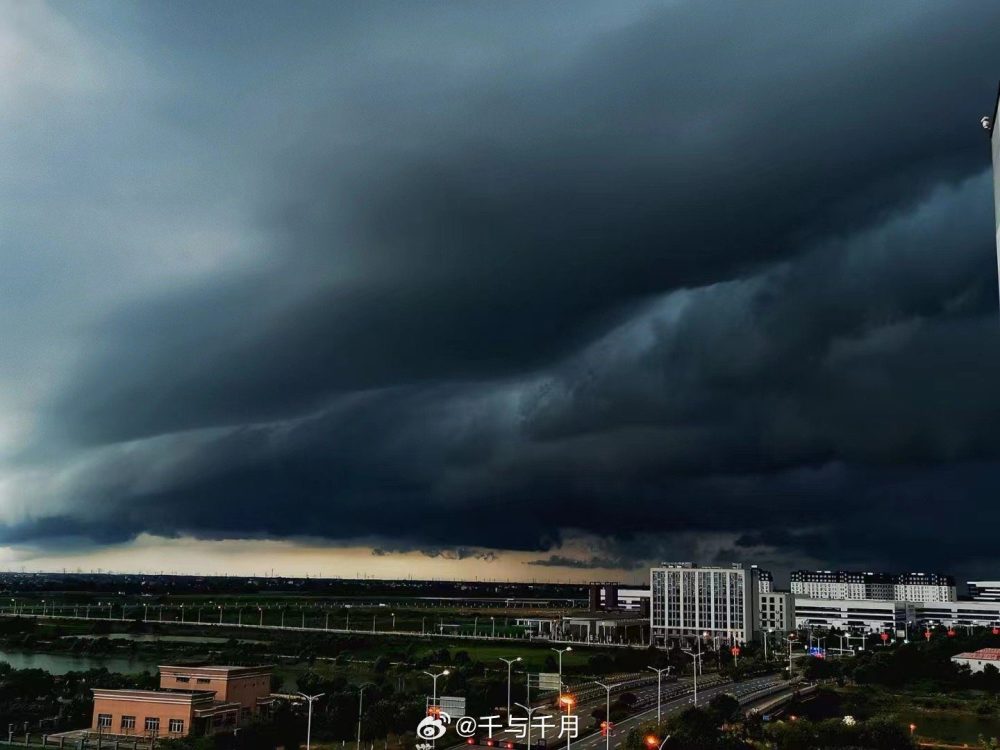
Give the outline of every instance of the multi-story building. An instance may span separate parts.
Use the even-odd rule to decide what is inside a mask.
[[[1000,626],[1000,602],[985,601],[928,602],[916,604],[916,620],[923,625],[941,625],[949,627],[993,627]]]
[[[774,581],[772,573],[768,570],[760,569],[755,565],[751,568],[756,568],[758,571],[758,583],[760,593],[767,593],[774,590]]]
[[[895,576],[892,598],[898,600],[916,602],[948,602],[957,601],[957,591],[954,579],[950,576],[933,573],[905,573]]]
[[[870,572],[840,571],[812,571],[798,570],[791,573],[791,592],[807,598],[853,601],[872,600],[925,602],[957,601],[955,582],[951,577],[939,574],[911,573],[897,574]]]
[[[982,601],[1000,601],[1000,581],[994,580],[981,580],[979,581],[968,581],[967,584],[969,595],[973,600]]]
[[[105,735],[155,737],[182,737],[190,734],[201,735],[225,731],[249,721],[267,710],[270,703],[271,667],[197,666],[160,666],[160,688],[152,690],[114,689],[93,688],[94,704],[92,730]]]
[[[791,632],[795,627],[795,607],[796,595],[789,592],[767,591],[761,591],[759,595],[759,608],[760,628],[761,632]]]
[[[672,643],[688,641],[699,637],[718,638],[727,643],[743,643],[754,639],[759,623],[759,571],[755,568],[747,568],[735,563],[728,567],[716,566],[699,566],[692,563],[665,563],[651,570],[651,596],[650,625],[651,643],[658,646],[666,646]]]
[[[908,602],[880,599],[858,600],[839,600],[801,597],[797,596],[794,604],[796,628],[805,629],[817,628],[822,629],[836,628],[847,632],[888,632],[900,637],[906,637],[907,626],[916,622],[915,604]]]

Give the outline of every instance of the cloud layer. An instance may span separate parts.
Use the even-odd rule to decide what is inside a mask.
[[[1000,363],[988,152],[977,120],[991,106],[1000,56],[994,40],[1000,9],[923,3],[819,5],[681,2],[669,4],[481,4],[239,6],[25,7],[1,31],[14,128],[0,138],[0,156],[14,166],[0,182],[9,210],[0,245],[6,280],[0,322],[11,355],[1,369],[0,534],[7,544],[120,543],[141,535],[305,539],[467,559],[509,550],[539,553],[534,568],[626,568],[685,553],[755,559],[785,566],[817,562],[980,571],[1000,563],[988,548],[997,479]],[[597,539],[589,554],[566,554],[578,539]]]

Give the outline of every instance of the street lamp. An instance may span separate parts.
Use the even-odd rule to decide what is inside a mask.
[[[511,709],[511,696],[512,674],[512,667],[515,662],[521,662],[523,658],[519,657],[512,659],[507,659],[503,657],[499,657],[501,661],[505,662],[508,666],[508,679],[507,702],[507,709],[508,723]]]
[[[559,701],[565,708],[567,716],[572,716],[572,709],[576,701],[572,695],[560,695]],[[567,731],[567,750],[570,750],[570,746],[571,732]]]
[[[311,736],[311,720],[313,709],[313,703],[325,694],[319,694],[310,696],[300,692],[297,694],[308,702],[307,734],[306,743],[306,750],[310,750]]]
[[[534,712],[542,707],[531,707],[518,703],[516,705],[524,709],[528,715],[527,726],[527,730],[526,747],[530,749],[531,747],[531,728],[532,722],[531,718]]]
[[[698,666],[701,656],[700,649],[698,653],[684,648],[683,653],[688,654],[693,660],[693,704],[696,709],[697,706],[697,682]]]
[[[365,687],[363,686],[359,688],[359,710],[358,717],[357,740],[357,750],[361,750],[361,744],[360,746],[361,738],[362,719],[363,697]]]
[[[562,671],[562,659],[563,653],[572,651],[572,646],[568,646],[564,649],[551,648],[550,650],[552,650],[558,654],[558,663],[559,685],[559,692],[561,692],[563,688]]]
[[[673,667],[669,666],[664,668],[657,668],[650,666],[647,668],[657,673],[657,723],[659,724],[661,720],[661,697],[662,675],[665,671],[669,675],[670,671]]]
[[[451,670],[445,669],[441,673],[435,674],[424,671],[424,673],[432,678],[433,687],[432,688],[432,706],[438,709],[436,683],[438,678],[449,675]],[[432,746],[436,746],[436,740],[432,740]]]
[[[612,725],[610,717],[610,696],[612,687],[618,687],[616,686],[610,686],[596,681],[595,684],[605,689],[607,694],[605,727],[606,741],[606,750],[610,750],[610,740]]]
[[[490,617],[491,623],[491,638],[495,638],[495,618],[496,617],[492,616]]]

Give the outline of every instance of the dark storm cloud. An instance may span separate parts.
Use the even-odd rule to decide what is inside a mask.
[[[714,555],[772,555],[774,560],[882,561],[887,565],[986,565],[985,536],[942,508],[974,508],[985,530],[1000,520],[987,501],[999,478],[1000,363],[986,145],[977,123],[996,89],[998,8],[915,4],[818,6],[700,2],[643,10],[553,39],[544,55],[546,23],[519,42],[516,22],[530,20],[533,6],[509,6],[486,32],[462,12],[435,6],[407,22],[445,47],[470,24],[484,34],[476,61],[456,66],[427,51],[405,47],[409,59],[365,59],[340,77],[285,70],[311,104],[278,149],[262,149],[266,175],[253,190],[270,253],[257,269],[218,275],[125,305],[108,318],[46,413],[46,428],[82,454],[61,509],[40,520],[7,528],[9,540],[90,534],[105,543],[140,533],[369,539],[381,553],[413,549],[461,559],[483,548],[550,551],[579,533],[615,537],[605,549],[575,557],[555,550],[532,565],[626,568],[697,548],[673,536],[697,533],[719,539]],[[175,458],[148,478],[141,467],[164,452]],[[391,38],[398,19],[380,15],[369,22]],[[877,519],[884,534],[858,533]]]
[[[137,304],[102,330],[102,353],[77,374],[57,413],[76,434],[99,440],[118,440],[170,430],[280,416],[291,410],[313,408],[332,393],[444,378],[480,378],[512,373],[555,360],[650,294],[732,277],[824,237],[842,236],[905,205],[935,184],[983,168],[985,148],[973,129],[995,77],[988,64],[996,45],[980,12],[899,6],[879,18],[840,7],[790,15],[780,3],[757,7],[696,3],[649,11],[625,27],[594,34],[570,61],[551,70],[506,58],[474,80],[446,71],[436,80],[425,65],[399,71],[351,99],[350,131],[330,142],[313,125],[275,167],[281,187],[262,210],[272,213],[280,263],[266,275],[219,291],[214,284]],[[136,398],[155,387],[157,399]]]

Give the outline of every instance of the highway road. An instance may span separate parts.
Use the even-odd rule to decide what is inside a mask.
[[[640,711],[616,723],[610,739],[610,747],[616,748],[622,745],[630,729],[655,720],[657,712],[656,697],[657,689],[655,684],[612,693],[612,702],[623,692],[631,692],[639,698]],[[777,675],[768,675],[737,683],[719,683],[713,676],[705,675],[705,688],[699,679],[698,706],[704,706],[715,694],[727,692],[739,698],[748,696],[766,687],[783,684],[783,680]],[[664,683],[662,693],[662,717],[665,719],[672,714],[693,705],[694,698],[690,679],[680,682]],[[567,740],[558,738],[561,712],[553,708],[538,708],[533,715],[536,719],[544,714],[550,716],[553,726],[545,732],[548,747],[553,748],[561,747]],[[595,708],[604,706],[607,702],[602,699],[597,701],[590,701],[575,708],[574,712],[579,716],[580,735],[590,732],[593,721],[591,713]],[[572,741],[569,750],[597,750],[608,745],[608,741],[598,731]],[[526,737],[517,737],[517,730],[508,730],[493,734],[501,748],[504,741],[525,743]],[[537,741],[539,732],[536,726],[532,732],[532,743]],[[525,716],[523,709],[514,708],[514,716]],[[456,745],[453,750],[460,750],[461,745]]]

